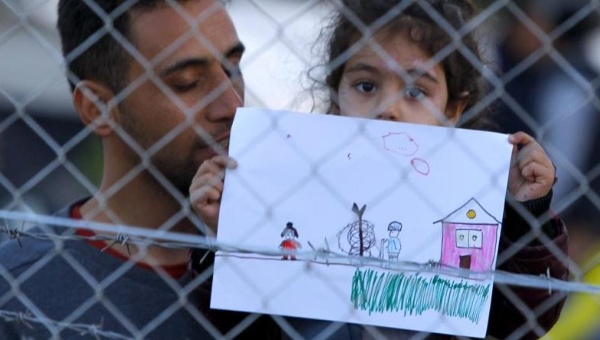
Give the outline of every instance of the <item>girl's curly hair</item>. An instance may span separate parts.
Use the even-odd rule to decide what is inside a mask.
[[[328,92],[328,110],[336,105],[336,95],[346,62],[360,40],[372,38],[376,34],[391,34],[402,31],[434,58],[439,58],[447,79],[448,95],[449,100],[462,100],[465,104],[465,111],[469,110],[484,96],[486,89],[482,70],[485,64],[477,37],[476,27],[469,23],[478,12],[475,6],[470,0],[368,0],[342,0],[337,3],[338,11],[321,32],[319,40],[327,42],[325,46],[325,78],[320,80],[309,74],[318,87]],[[461,123],[463,127],[482,128],[487,124],[482,111],[469,114]]]

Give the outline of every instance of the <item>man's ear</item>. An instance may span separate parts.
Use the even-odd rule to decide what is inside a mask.
[[[107,103],[115,96],[112,91],[106,86],[94,81],[86,80],[78,83],[75,88],[73,94],[73,104],[80,117],[82,123],[92,130],[100,137],[108,137],[113,131],[111,120],[113,116],[109,113],[111,109]]]
[[[449,100],[446,107],[445,114],[447,121],[448,125],[452,126],[456,126],[464,111],[467,105],[467,101],[465,97],[465,99],[455,99]]]

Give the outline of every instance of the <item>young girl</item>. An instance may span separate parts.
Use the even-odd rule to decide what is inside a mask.
[[[323,85],[329,94],[328,111],[334,114],[422,124],[479,128],[486,126],[480,101],[485,95],[484,78],[482,74],[483,63],[471,20],[477,14],[473,5],[469,0],[426,0],[407,5],[407,1],[389,0],[343,0],[339,11],[321,36],[328,36],[326,61],[328,71]],[[547,218],[555,176],[554,166],[540,145],[530,135],[520,132],[509,136],[507,142],[513,144],[513,159],[509,175],[508,192],[497,268],[515,273],[537,275],[546,274],[565,280],[568,274],[566,265],[567,231],[559,218]],[[488,333],[498,338],[540,336],[554,324],[562,308],[564,297],[561,292],[504,286],[496,288],[493,297]],[[216,228],[224,169],[236,167],[235,161],[226,156],[218,156],[201,165],[190,189],[193,207],[209,226]],[[327,323],[305,322],[301,324],[305,335],[316,336],[320,326],[326,327]],[[360,326],[341,327],[339,332],[349,335],[365,332]],[[535,227],[538,216],[543,223],[541,227],[542,240],[551,240],[551,245],[529,235],[538,235]],[[378,332],[398,337],[408,333],[378,328]]]

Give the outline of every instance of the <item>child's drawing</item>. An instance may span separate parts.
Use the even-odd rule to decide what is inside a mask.
[[[286,226],[281,233],[281,237],[284,239],[279,246],[279,248],[283,253],[282,260],[296,260],[296,255],[297,249],[301,248],[301,243],[296,240],[299,236],[298,232],[294,227],[292,222],[287,222]]]
[[[439,221],[433,223],[442,223],[442,243],[441,264],[454,267],[458,267],[475,271],[485,271],[493,269],[499,227],[501,223],[496,218],[490,214],[472,197],[469,201]]]
[[[401,249],[401,244],[399,236],[400,232],[402,229],[402,223],[395,221],[389,223],[388,227],[389,235],[389,239],[381,239],[380,258],[385,258],[384,250],[387,250],[387,257],[389,261],[393,262],[397,262],[398,260]]]
[[[492,297],[493,274],[486,272],[494,268],[501,226],[497,217],[503,214],[512,147],[504,135],[459,129],[452,130],[452,138],[447,138],[446,128],[382,121],[369,121],[337,116],[299,114],[246,108],[237,113],[228,152],[239,164],[238,168],[226,170],[217,237],[225,247],[216,252],[211,301],[211,308],[351,323],[477,337],[485,337]]]
[[[349,224],[337,233],[338,243],[339,249],[350,256],[371,257],[372,255],[372,250],[376,244],[376,238],[374,230],[374,225],[370,222],[362,219],[362,217],[366,208],[365,204],[360,210],[355,202],[352,209],[357,216],[357,220]]]
[[[476,324],[478,324],[490,293],[491,283],[474,283],[446,278],[437,275],[429,278],[424,277],[417,273],[392,273],[372,269],[362,270],[358,268],[355,272],[352,285],[351,300],[357,310],[363,310],[369,313],[386,313],[401,312],[405,315],[419,315],[428,310],[435,310],[444,315],[467,319]],[[442,223],[442,240],[441,265],[478,271],[492,270],[500,222],[484,208],[472,197],[469,201],[442,219],[433,223]],[[402,223],[394,221],[388,225],[389,239],[381,239],[380,258],[387,250],[389,262],[397,262],[401,248],[399,234],[402,229]]]
[[[384,144],[384,148],[389,151],[405,156],[413,156],[419,150],[419,146],[413,138],[405,132],[398,133],[396,132],[390,132],[382,137]]]
[[[430,169],[429,165],[425,160],[418,158],[415,158],[411,159],[411,164],[415,171],[420,174],[425,176],[429,175],[430,171]]]
[[[404,316],[411,315],[420,315],[428,311],[434,310],[448,316],[466,319],[475,324],[479,323],[486,304],[491,292],[491,284],[481,283],[474,283],[463,280],[459,282],[437,275],[428,278],[416,273],[380,272],[370,269],[363,270],[357,269],[353,277],[351,295],[351,300],[354,305],[355,309],[367,311],[370,315],[374,313],[388,313],[401,312]]]
[[[387,134],[382,136],[384,149],[394,153],[409,157],[415,155],[420,148],[416,141],[406,132],[390,132]],[[429,175],[430,171],[430,166],[426,160],[416,157],[412,157],[410,162],[414,170],[418,173],[425,176]]]

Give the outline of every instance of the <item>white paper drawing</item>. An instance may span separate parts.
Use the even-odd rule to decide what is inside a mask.
[[[238,110],[232,129],[229,154],[238,161],[238,168],[226,172],[217,237],[218,241],[249,249],[264,249],[264,253],[218,252],[216,257],[211,307],[216,308],[364,324],[477,337],[483,337],[487,328],[493,280],[487,272],[495,267],[512,147],[504,134],[335,116],[245,108]],[[466,275],[459,269],[456,275],[435,269],[460,268],[471,270]]]

